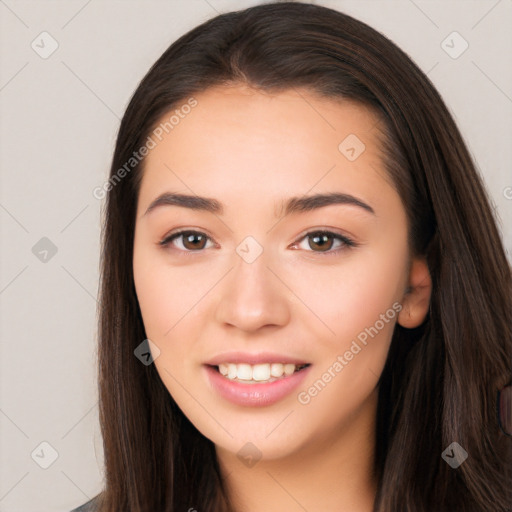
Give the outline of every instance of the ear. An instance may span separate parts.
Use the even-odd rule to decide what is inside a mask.
[[[425,319],[429,310],[430,300],[432,288],[432,282],[428,266],[424,258],[414,258],[411,263],[408,279],[408,285],[401,303],[403,308],[399,313],[397,321],[402,327],[409,328],[414,328],[420,326]]]

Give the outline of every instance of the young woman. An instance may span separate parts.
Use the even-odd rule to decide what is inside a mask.
[[[136,89],[121,123],[108,183],[103,239],[99,350],[100,417],[105,457],[105,490],[81,509],[105,512],[206,511],[494,512],[510,510],[511,442],[497,415],[497,394],[511,382],[511,274],[486,192],[454,121],[430,81],[395,44],[365,24],[339,12],[310,4],[280,1],[217,16],[182,36],[159,58]]]

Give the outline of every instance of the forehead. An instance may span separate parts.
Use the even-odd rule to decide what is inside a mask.
[[[197,105],[179,116],[179,122],[162,130],[159,138],[153,137],[156,144],[145,159],[139,199],[143,202],[149,202],[153,196],[167,189],[197,193],[204,192],[212,196],[234,201],[246,196],[265,198],[304,194],[313,188],[325,190],[342,188],[344,192],[370,196],[388,178],[383,168],[377,140],[380,125],[378,117],[371,110],[354,102],[322,98],[304,89],[297,89],[271,94],[243,86],[212,88],[194,96]],[[181,110],[178,104],[172,112],[165,114],[161,120],[164,124],[176,109]]]

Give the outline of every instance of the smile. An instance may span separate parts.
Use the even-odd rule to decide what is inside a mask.
[[[241,363],[222,363],[218,366],[210,365],[202,365],[206,373],[206,378],[211,387],[219,396],[232,403],[240,406],[259,407],[272,405],[290,395],[303,381],[311,368],[310,364],[301,365],[276,363],[263,363],[252,365]]]
[[[252,383],[261,382],[272,382],[285,376],[289,376],[307,366],[307,364],[296,365],[289,363],[262,363],[253,365],[244,363],[237,364],[235,363],[222,363],[218,365],[218,369],[221,374],[231,380],[235,380],[238,382]]]

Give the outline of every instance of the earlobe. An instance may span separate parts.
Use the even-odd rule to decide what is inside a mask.
[[[409,273],[408,284],[402,302],[402,309],[398,316],[398,322],[402,327],[409,328],[414,328],[420,326],[426,318],[429,309],[432,287],[432,281],[426,260],[422,258],[413,259]]]

